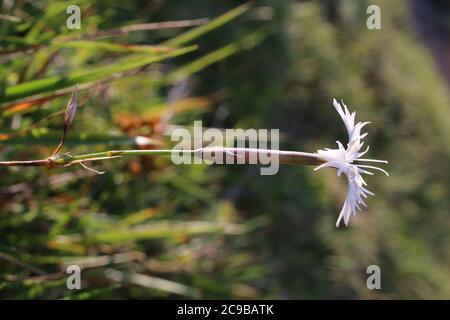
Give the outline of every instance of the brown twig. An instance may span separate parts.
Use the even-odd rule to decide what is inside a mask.
[[[7,261],[22,268],[30,271],[41,276],[48,274],[42,270],[38,268],[28,264],[8,254],[1,252],[0,253],[0,259]]]

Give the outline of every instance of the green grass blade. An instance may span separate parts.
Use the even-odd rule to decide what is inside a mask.
[[[165,54],[156,55],[137,54],[120,59],[119,61],[106,66],[75,72],[60,76],[55,76],[23,83],[13,86],[7,87],[4,92],[0,97],[0,103],[8,102],[38,94],[49,92],[73,86],[77,84],[81,84],[96,81],[112,75],[118,73],[130,70],[149,64],[185,54],[196,49],[196,46],[184,47]]]
[[[242,50],[249,50],[258,44],[267,37],[270,31],[268,28],[261,28],[261,29],[243,36],[240,40],[227,45],[208,54],[173,71],[165,76],[164,81],[168,83],[172,83],[177,81],[203,69],[212,64],[225,59],[228,57],[233,55]]]
[[[172,47],[186,44],[195,39],[223,25],[241,15],[247,11],[251,8],[251,3],[246,3],[241,5],[212,20],[208,23],[194,28],[190,30],[163,43],[163,45]]]
[[[157,54],[165,53],[173,51],[175,49],[165,46],[138,45],[128,44],[118,44],[106,42],[99,41],[85,40],[78,40],[74,41],[60,42],[55,42],[50,45],[53,47],[59,47],[70,48],[85,49],[102,50],[114,52],[128,53],[131,52],[141,52]]]
[[[225,223],[205,222],[196,221],[192,222],[155,222],[151,224],[132,228],[103,231],[88,237],[88,241],[98,243],[114,243],[126,241],[132,241],[146,239],[151,239],[172,237],[185,236],[191,236],[214,233],[237,234],[241,232],[239,225]]]
[[[130,228],[118,228],[111,230],[100,231],[83,237],[79,234],[67,235],[57,237],[54,241],[57,244],[71,245],[80,244],[84,241],[91,243],[121,243],[125,241],[133,241],[147,239],[151,239],[170,238],[182,236],[193,236],[205,234],[223,234],[238,235],[243,233],[243,226],[236,224],[199,221],[180,222],[168,221],[157,221],[150,224],[142,225]]]

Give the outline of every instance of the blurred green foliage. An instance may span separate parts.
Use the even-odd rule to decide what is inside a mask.
[[[93,164],[107,174],[94,175],[81,168],[0,168],[0,297],[31,299],[180,298],[450,298],[449,144],[450,130],[449,90],[413,25],[407,1],[375,1],[382,9],[382,30],[367,30],[366,23],[368,1],[259,1],[243,7],[241,1],[111,1],[76,1],[82,9],[82,30],[67,30],[65,8],[74,1],[36,1],[16,0],[11,8],[2,7],[2,13],[20,17],[22,22],[0,21],[0,156],[2,160],[35,159],[48,156],[58,142],[62,124],[62,112],[73,84],[80,83],[79,110],[63,151],[78,154],[116,148],[136,148],[134,137],[145,136],[156,142],[151,148],[170,145],[168,131],[172,125],[192,126],[192,121],[202,119],[208,126],[222,128],[280,128],[283,135],[282,148],[313,152],[345,138],[345,131],[331,104],[333,97],[342,98],[360,120],[373,122],[367,127],[371,158],[388,159],[390,177],[378,176],[368,177],[369,186],[377,195],[368,200],[369,208],[355,217],[348,228],[334,228],[346,191],[345,181],[337,178],[333,170],[314,172],[308,167],[283,167],[276,176],[260,176],[256,166],[174,166],[167,157],[122,158]],[[80,41],[63,39],[141,23],[208,18],[210,23],[195,27],[128,32],[117,36]],[[82,290],[67,290],[65,268],[70,263],[82,266]],[[382,291],[366,289],[366,268],[373,263],[382,267]]]

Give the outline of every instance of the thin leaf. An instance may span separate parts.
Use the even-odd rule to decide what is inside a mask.
[[[245,3],[212,20],[208,23],[197,27],[190,30],[165,42],[164,41],[164,45],[172,47],[175,46],[180,46],[186,44],[199,37],[219,27],[236,18],[244,13],[250,9],[252,5],[249,3]]]
[[[171,52],[159,55],[154,55],[150,56],[143,54],[137,54],[127,57],[121,59],[117,62],[102,67],[74,72],[61,76],[55,76],[23,83],[13,86],[7,87],[4,92],[0,97],[0,103],[4,103],[38,94],[44,93],[73,86],[77,84],[81,84],[100,80],[113,74],[127,71],[149,64],[188,53],[196,49],[196,45],[184,48],[178,49]]]
[[[157,54],[169,52],[173,51],[175,49],[165,46],[138,45],[128,44],[118,44],[98,41],[76,40],[78,41],[58,42],[53,43],[50,45],[55,47],[76,48],[102,50],[125,53],[132,52],[141,52]]]
[[[174,83],[194,73],[199,71],[212,64],[222,60],[242,50],[249,50],[258,44],[267,37],[270,31],[268,28],[261,28],[261,29],[246,35],[240,40],[227,45],[177,69],[166,75],[164,80],[168,83]]]

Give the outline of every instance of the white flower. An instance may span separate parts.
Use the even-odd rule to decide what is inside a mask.
[[[318,170],[325,167],[333,167],[337,169],[337,175],[340,176],[342,172],[346,176],[348,183],[347,195],[343,206],[337,221],[336,226],[338,227],[342,218],[344,219],[344,223],[348,225],[351,214],[355,215],[356,209],[361,210],[360,205],[367,206],[362,199],[367,197],[367,195],[375,195],[365,188],[366,184],[361,174],[366,174],[373,175],[373,173],[365,169],[371,169],[378,170],[388,175],[386,171],[378,167],[354,163],[354,161],[361,161],[387,163],[385,160],[365,159],[361,158],[369,149],[368,145],[364,152],[359,152],[364,144],[363,139],[368,133],[361,134],[361,129],[370,122],[359,122],[355,124],[355,112],[350,113],[346,105],[342,102],[342,106],[333,98],[333,105],[341,117],[345,125],[348,132],[349,139],[346,150],[343,146],[341,142],[337,141],[338,149],[332,149],[318,150],[317,153],[326,162],[313,170]]]

